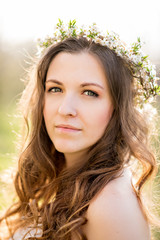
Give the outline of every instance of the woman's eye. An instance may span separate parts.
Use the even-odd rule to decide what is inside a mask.
[[[57,87],[53,87],[49,89],[48,92],[62,92],[61,88]]]
[[[89,90],[85,90],[84,93],[85,95],[94,97],[98,97],[98,94],[93,91]]]

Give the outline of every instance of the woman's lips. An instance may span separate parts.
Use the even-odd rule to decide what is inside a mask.
[[[61,132],[79,132],[82,130],[71,125],[65,125],[61,124],[63,125],[56,125],[56,129]]]

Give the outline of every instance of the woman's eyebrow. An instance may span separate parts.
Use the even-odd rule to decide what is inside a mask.
[[[83,83],[79,86],[81,87],[92,86],[96,86],[102,89],[104,89],[104,87],[97,83],[87,82]],[[63,83],[55,79],[50,79],[46,80],[46,84],[48,82],[52,82],[58,84],[59,85],[63,85]]]
[[[48,79],[48,81],[47,79],[45,83],[50,82],[51,82],[55,83],[59,85],[63,85],[63,83],[57,80],[53,79]]]
[[[90,86],[96,86],[102,89],[103,89],[105,88],[97,83],[87,82],[89,83],[85,82],[87,83],[84,83],[80,85],[81,87]]]

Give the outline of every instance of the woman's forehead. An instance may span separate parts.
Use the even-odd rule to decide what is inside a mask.
[[[75,79],[81,81],[91,81],[91,82],[95,81],[100,83],[105,87],[107,81],[105,72],[102,64],[100,60],[95,56],[87,52],[73,53],[61,52],[53,59],[49,67],[47,74],[46,80],[51,79],[56,79],[61,81],[67,79]]]

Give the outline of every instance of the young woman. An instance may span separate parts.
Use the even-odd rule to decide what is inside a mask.
[[[147,147],[147,128],[140,114],[136,109],[139,92],[135,85],[135,78],[133,71],[133,64],[108,47],[85,37],[81,36],[67,37],[56,44],[52,44],[45,52],[39,61],[36,68],[36,75],[32,77],[22,97],[25,118],[28,124],[28,133],[23,144],[22,151],[20,155],[18,169],[15,180],[15,186],[19,201],[10,208],[4,217],[7,221],[11,239],[23,239],[90,240],[151,240],[149,223],[150,219],[141,200],[141,190],[144,183],[154,172],[156,165],[154,157]],[[132,163],[137,160],[141,166],[137,181],[133,183]]]

